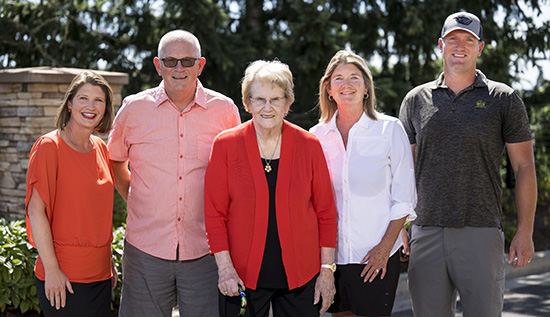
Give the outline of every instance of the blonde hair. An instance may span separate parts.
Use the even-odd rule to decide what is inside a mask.
[[[376,100],[372,75],[363,58],[358,55],[348,51],[339,50],[332,58],[327,67],[323,76],[320,80],[319,87],[319,96],[318,105],[320,109],[320,122],[325,122],[330,121],[337,109],[337,105],[335,101],[330,99],[326,88],[330,89],[330,79],[334,72],[337,66],[344,64],[353,64],[361,71],[368,91],[368,97],[363,100],[363,108],[368,117],[374,120],[377,120],[377,113],[375,109]]]
[[[76,94],[83,85],[90,84],[101,88],[105,95],[105,112],[101,120],[95,128],[95,131],[102,133],[108,132],[111,128],[114,117],[113,94],[111,88],[105,79],[100,75],[92,71],[86,70],[75,76],[66,92],[62,102],[58,109],[56,117],[56,127],[61,130],[65,128],[70,119],[71,115],[68,108],[69,101],[72,101]]]
[[[247,105],[251,97],[251,87],[253,83],[257,82],[275,84],[283,89],[285,94],[286,104],[289,105],[293,103],[295,98],[294,95],[294,85],[291,71],[288,65],[277,60],[272,61],[258,60],[253,62],[246,68],[244,77],[241,81],[242,100],[246,111],[248,111],[248,107]]]

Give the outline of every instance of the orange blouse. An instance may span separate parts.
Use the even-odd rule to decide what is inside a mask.
[[[88,153],[77,152],[67,145],[54,131],[39,138],[31,150],[27,175],[26,199],[27,223],[27,233],[30,243],[35,246],[28,216],[28,205],[34,186],[46,205],[46,214],[49,221],[56,255],[61,269],[71,282],[86,283],[107,280],[112,276],[110,268],[112,234],[112,215],[114,190],[113,175],[106,146],[100,138],[92,135],[93,150]],[[45,280],[45,272],[40,256],[36,260],[34,271],[39,280]]]

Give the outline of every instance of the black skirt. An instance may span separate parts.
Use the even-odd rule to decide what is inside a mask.
[[[66,304],[64,308],[57,309],[51,306],[50,301],[46,298],[45,291],[45,282],[35,277],[37,293],[40,305],[46,317],[54,316],[57,317],[71,317],[75,316],[84,317],[111,317],[111,279],[103,281],[90,283],[78,283],[70,282],[74,293],[72,294],[66,289]]]
[[[338,265],[335,275],[336,294],[334,298],[334,302],[328,310],[331,313],[350,311],[356,315],[363,316],[390,316],[394,303],[396,291],[399,279],[400,267],[399,252],[395,252],[389,259],[387,265],[387,271],[384,279],[380,279],[380,274],[371,282],[364,283],[363,279],[360,275],[365,265],[361,264]]]

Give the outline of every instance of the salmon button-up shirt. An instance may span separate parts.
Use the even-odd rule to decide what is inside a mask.
[[[163,82],[157,87],[126,97],[117,115],[108,142],[111,160],[123,162],[129,160],[131,175],[127,204],[128,214],[125,238],[128,242],[142,251],[158,258],[176,260],[176,251],[179,247],[179,260],[194,259],[208,254],[209,250],[205,232],[204,215],[204,177],[213,139],[219,132],[240,124],[238,109],[231,99],[221,94],[205,88],[198,80],[195,98],[182,112],[178,110],[166,93]]]

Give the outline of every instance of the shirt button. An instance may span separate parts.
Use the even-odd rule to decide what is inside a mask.
[[[183,138],[184,135],[183,134],[179,134],[181,135],[179,136]]]
[[[179,216],[177,220],[179,223],[181,220],[181,218]]]
[[[180,158],[183,158],[183,155],[180,155]]]
[[[182,201],[182,197],[179,197],[179,201]]]
[[[178,179],[181,180],[182,180],[182,177],[180,175]]]
[[[178,115],[181,117],[183,117],[183,114]]]

